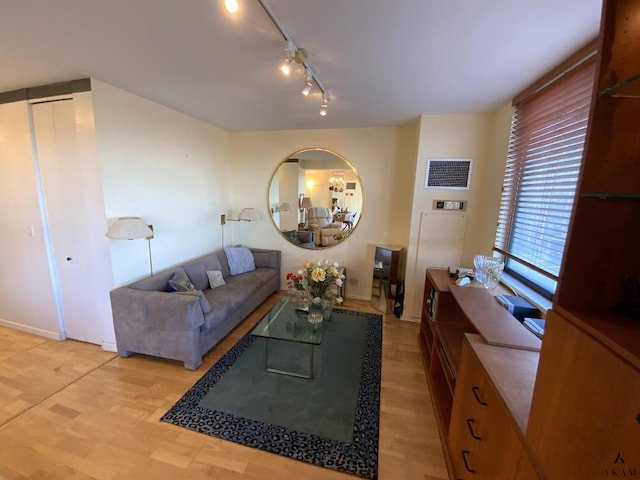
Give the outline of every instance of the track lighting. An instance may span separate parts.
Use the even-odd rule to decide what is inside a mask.
[[[323,91],[322,98],[322,102],[321,106],[320,113],[321,116],[325,116],[327,115],[327,111],[329,99],[328,93],[325,91]]]
[[[284,61],[280,68],[283,74],[287,76],[290,74],[291,68],[290,70],[291,57],[287,57]]]
[[[305,84],[301,92],[304,96],[308,96],[311,90],[312,86],[312,80],[311,76],[307,72],[305,76]]]
[[[323,101],[320,113],[324,117],[327,113],[327,105],[329,96],[328,92],[318,77],[312,69],[308,61],[308,56],[306,50],[301,48],[297,48],[293,41],[273,12],[265,0],[257,0],[273,24],[282,36],[286,43],[287,56],[280,68],[284,75],[289,75],[292,69],[291,62],[293,60],[305,68],[305,84],[301,91],[304,96],[309,96],[313,87],[314,82],[322,94]]]
[[[238,0],[224,0],[224,4],[227,11],[229,13],[233,14],[237,12],[239,7]]]

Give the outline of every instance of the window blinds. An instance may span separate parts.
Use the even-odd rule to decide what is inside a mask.
[[[595,75],[595,60],[593,56],[516,105],[511,128],[511,135],[494,249],[525,267],[554,280],[558,277],[564,249],[583,152]]]

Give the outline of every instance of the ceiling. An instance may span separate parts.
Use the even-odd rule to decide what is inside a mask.
[[[90,76],[228,130],[239,131],[386,126],[403,124],[423,114],[464,113],[490,111],[504,104],[523,88],[597,35],[602,0],[265,0],[296,45],[307,50],[310,64],[330,94],[328,116],[320,117],[320,94],[316,88],[307,99],[299,93],[305,79],[301,70],[286,78],[277,70],[285,54],[285,42],[256,0],[241,0],[240,11],[232,17],[223,9],[223,0],[0,0],[0,92]]]

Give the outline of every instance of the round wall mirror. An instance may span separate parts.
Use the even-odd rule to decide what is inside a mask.
[[[314,249],[327,248],[345,241],[355,229],[361,217],[364,203],[362,185],[358,174],[345,158],[334,152],[321,148],[309,148],[297,151],[287,157],[276,169],[271,179],[268,195],[268,207],[273,223],[283,237],[293,244],[302,248]]]

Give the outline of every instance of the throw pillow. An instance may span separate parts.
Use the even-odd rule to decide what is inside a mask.
[[[206,272],[209,280],[210,288],[214,289],[225,284],[226,283],[223,277],[223,275],[221,271],[215,270],[217,271],[208,271]]]
[[[203,292],[199,290],[193,291],[177,291],[173,293],[183,295],[198,296],[200,305],[204,315],[212,311],[212,308],[208,301]]]
[[[197,290],[186,274],[183,269],[178,269],[174,274],[168,282],[168,287],[177,292],[193,292]]]
[[[225,247],[224,251],[227,257],[230,270],[230,275],[236,275],[255,270],[255,265],[253,256],[248,247]]]

